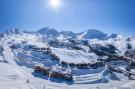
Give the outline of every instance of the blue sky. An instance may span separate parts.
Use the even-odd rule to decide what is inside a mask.
[[[98,29],[106,33],[115,33],[129,35],[135,35],[135,0],[59,0],[62,2],[61,3],[57,11],[57,13],[49,4],[49,0],[0,0],[0,31],[3,31],[12,28],[18,28],[26,30],[37,30],[43,27],[51,27],[57,29],[58,31],[65,30],[70,30],[74,32],[80,32],[89,29]]]

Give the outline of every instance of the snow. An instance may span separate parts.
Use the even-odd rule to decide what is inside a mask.
[[[135,82],[133,81],[131,82],[126,84],[121,87],[129,89],[134,89],[135,87]]]
[[[69,68],[64,68],[57,66],[52,66],[51,69],[51,71],[56,72],[63,74],[71,74],[71,69]]]
[[[127,45],[128,43],[132,45],[134,44],[132,43],[135,41],[128,42],[126,37],[118,36],[117,38],[113,39],[103,40],[99,40],[95,39],[89,40],[89,42],[91,45],[100,44],[100,45],[105,46],[109,44],[114,45],[112,46],[117,47],[115,48],[119,50],[119,54],[123,55],[128,49],[127,50]],[[133,47],[134,47],[135,46],[133,46]]]
[[[34,45],[41,48],[44,47],[48,47],[48,45],[44,42],[42,42],[41,38],[35,34],[16,34],[12,35],[7,35],[3,38],[2,38],[0,43],[3,47],[4,49],[2,53],[2,55],[0,55],[0,89],[76,89],[74,88],[83,89],[134,89],[135,87],[135,81],[126,79],[126,78],[123,79],[123,75],[115,73],[111,76],[106,69],[107,68],[91,69],[85,69],[83,70],[74,68],[71,70],[75,73],[74,76],[74,83],[63,82],[63,81],[55,79],[52,80],[49,78],[46,79],[45,76],[41,77],[39,77],[43,75],[36,74],[38,75],[36,77],[33,72],[34,70],[31,68],[26,67],[28,66],[21,66],[16,63],[16,55],[15,55],[13,50],[10,48],[11,44],[16,44],[22,44],[23,41],[27,41],[26,45]],[[70,63],[93,63],[97,62],[98,56],[95,54],[90,52],[90,53],[85,52],[82,50],[71,50],[64,48],[55,48],[51,47],[53,53],[59,57],[60,57],[60,61],[64,61]],[[110,44],[114,44],[122,53],[122,51],[126,51],[126,44],[128,43],[125,38],[120,38],[118,39],[110,39],[105,41],[95,40],[91,41],[91,44],[96,44],[98,43],[103,45]],[[36,56],[44,57],[42,54],[34,52],[33,52],[26,54],[29,56],[37,54]],[[118,81],[111,79],[112,76],[114,79],[114,75],[115,76],[122,79],[123,80]],[[24,49],[20,48],[20,51],[16,50],[17,53],[20,52],[22,53]],[[48,60],[44,58],[50,58],[48,57],[43,58],[45,59],[39,58],[40,59],[47,61]],[[134,45],[134,41],[133,38],[131,42],[133,46]],[[39,60],[35,57],[35,59],[33,60]],[[5,60],[8,62],[3,62],[3,60]],[[12,42],[11,43],[10,45],[8,42]],[[29,58],[31,59],[34,58],[34,57]],[[103,82],[106,80],[108,82]],[[104,79],[104,81],[101,80]],[[115,42],[116,40],[116,44]]]
[[[108,36],[106,34],[96,29],[90,29],[86,31],[79,35],[78,36],[79,39],[104,39]]]
[[[79,51],[74,50],[70,50],[66,49],[62,48],[64,49],[55,48],[52,48],[52,52],[56,54],[60,59],[60,61],[70,63],[76,63],[74,64],[83,63],[96,63],[98,58],[94,53],[88,53],[78,50]]]
[[[9,77],[13,77],[11,76],[15,77],[13,76],[18,77],[22,77],[22,75],[14,69],[13,68],[13,67],[6,63],[0,63],[0,70],[4,70],[0,73],[0,77],[1,79],[4,78],[2,79]]]
[[[88,83],[102,79],[102,76],[99,74],[87,74],[85,75],[78,76],[74,76],[74,78],[73,78],[75,82],[75,83],[79,84],[79,83],[83,84],[81,83]]]

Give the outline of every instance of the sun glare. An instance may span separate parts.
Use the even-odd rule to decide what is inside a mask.
[[[50,3],[53,8],[58,8],[60,4],[60,0],[50,0]]]

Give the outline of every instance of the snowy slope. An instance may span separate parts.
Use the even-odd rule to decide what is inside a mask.
[[[44,50],[34,51],[30,48],[28,47],[30,46],[38,48],[50,48],[52,53],[56,55],[60,58],[60,61],[62,61],[70,63],[90,63],[97,62],[99,56],[89,49],[88,50],[89,46],[93,47],[95,47],[91,45],[95,45],[99,44],[105,47],[107,47],[108,44],[112,44],[117,50],[118,48],[118,54],[123,55],[129,48],[127,47],[130,43],[132,51],[135,47],[135,38],[133,37],[129,39],[125,37],[121,36],[119,36],[115,38],[111,38],[104,40],[96,40],[90,39],[87,44],[81,43],[79,43],[83,41],[80,39],[76,39],[72,40],[65,36],[63,37],[59,37],[58,33],[55,31],[53,29],[55,37],[51,37],[44,40],[43,41],[44,35],[45,34],[53,35],[52,34],[52,32],[48,31],[43,34],[37,33],[36,32],[32,33],[24,33],[19,31],[19,32],[14,30],[9,33],[11,34],[4,34],[4,37],[0,38],[0,44],[2,48],[1,47],[0,54],[0,72],[1,70],[0,77],[0,89],[76,89],[74,88],[83,89],[134,89],[134,85],[135,81],[129,80],[123,75],[119,73],[115,73],[115,72],[111,75],[109,71],[107,70],[105,66],[104,67],[100,67],[97,69],[80,69],[74,68],[72,69],[75,78],[73,83],[59,80],[60,79],[52,79],[42,75],[33,73],[33,68],[27,66],[27,64],[32,64],[34,65],[40,63],[47,65],[53,66],[54,65],[60,65],[58,61],[52,60],[50,54],[45,54]],[[54,47],[49,44],[48,45],[48,41],[52,40],[53,38],[59,42],[58,47]],[[19,47],[14,49],[10,47],[13,45],[15,45]],[[72,48],[76,46],[81,48],[82,49],[76,48],[78,49]],[[88,33],[84,33],[86,34],[81,35],[82,37]],[[64,44],[64,47],[60,46]],[[69,49],[70,46],[74,46],[70,48]],[[51,44],[55,44],[57,43],[53,43]],[[103,36],[102,34],[100,37]],[[70,36],[70,34],[67,35]],[[68,34],[63,34],[66,35]],[[21,66],[19,65],[22,64]],[[116,80],[118,79],[119,81]]]
[[[66,37],[70,37],[74,38],[78,35],[77,34],[70,31],[64,31],[60,32],[60,34],[66,36]]]
[[[52,51],[54,53],[59,57],[60,57],[60,61],[70,63],[76,63],[74,64],[83,63],[91,63],[92,64],[96,62],[98,58],[98,56],[93,53],[88,53],[78,50],[79,51],[73,50],[61,49],[57,48],[53,48]]]
[[[88,30],[78,36],[79,38],[90,39],[105,39],[106,36],[108,36],[104,33],[98,30],[94,29],[89,29],[91,30]]]
[[[59,36],[59,31],[58,33],[55,29],[47,28],[43,28],[39,30],[36,32],[44,35],[56,37]]]

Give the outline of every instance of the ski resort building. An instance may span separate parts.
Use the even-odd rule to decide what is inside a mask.
[[[60,78],[67,80],[72,80],[72,74],[71,69],[67,68],[62,67],[64,68],[58,66],[54,66],[51,68],[50,75],[51,77],[55,77]]]
[[[48,75],[51,68],[47,67],[46,67],[41,64],[39,66],[39,64],[35,66],[34,72],[38,73],[42,73],[46,75]]]
[[[50,77],[60,78],[63,79],[68,80],[72,80],[72,74],[71,69],[60,67],[58,66],[46,67],[42,65],[36,65],[34,71],[34,72],[39,73],[43,73],[41,74],[48,75]]]

